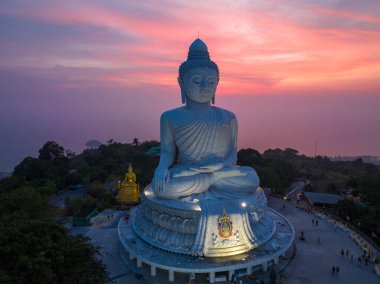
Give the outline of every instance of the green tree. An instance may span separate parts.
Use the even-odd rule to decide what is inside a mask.
[[[310,183],[306,185],[305,185],[303,189],[303,191],[308,192],[314,192],[314,188],[312,184]]]
[[[107,191],[107,192],[104,193],[103,198],[103,204],[101,205],[101,209],[105,209],[111,207],[109,206],[115,205],[117,204],[117,200],[115,196],[111,193]]]
[[[351,200],[347,199],[342,199],[344,200],[340,200],[337,204],[337,210],[340,217],[345,220],[355,221],[356,220],[362,215],[361,208],[361,207],[356,204]]]
[[[99,252],[98,248],[91,246],[89,239],[79,235],[71,235],[63,226],[52,219],[28,219],[12,218],[2,217],[0,227],[0,261],[1,265],[0,278],[0,283],[105,283],[107,279],[107,274],[103,263],[98,260]]]
[[[66,215],[70,216],[79,217],[83,217],[87,215],[93,211],[96,207],[97,203],[96,199],[92,197],[87,195],[88,196],[73,198],[69,198],[65,200]]]
[[[53,165],[47,161],[30,157],[26,157],[20,164],[18,164],[15,168],[13,175],[19,176],[23,176],[29,181],[33,180],[44,179],[48,178],[49,179],[54,179],[58,174],[58,169]]]
[[[61,188],[65,186],[65,181],[66,169],[59,167],[48,161],[34,158],[30,157],[27,157],[18,165],[15,168],[13,175],[19,176],[23,176],[35,186],[38,187],[42,186],[48,181],[46,180],[51,180],[55,182],[57,188]]]
[[[51,206],[48,201],[44,196],[40,194],[33,187],[27,186],[26,187],[12,188],[7,189],[0,191],[0,216],[5,218],[12,217],[23,219],[44,219],[49,218],[55,213],[54,207]]]
[[[261,155],[258,151],[248,148],[250,149],[242,149],[237,153],[238,163],[239,165],[244,166],[264,166],[265,164],[265,162]]]
[[[138,146],[140,143],[138,139],[139,138],[134,138],[133,141],[132,145],[134,146]]]
[[[64,148],[54,141],[47,141],[39,151],[39,159],[50,161],[57,161],[66,160],[65,152]]]
[[[82,175],[77,172],[72,172],[67,175],[66,180],[67,185],[76,185],[81,184],[82,180]]]
[[[40,186],[37,190],[43,194],[45,194],[49,195],[55,193],[57,190],[57,186],[55,182],[56,181],[50,180],[49,179],[45,181],[44,185]]]
[[[262,155],[257,151],[253,149],[242,149],[237,154],[239,165],[253,167],[257,172],[260,179],[260,185],[263,187],[270,187],[278,194],[282,194],[285,188],[289,186],[293,182],[297,175],[295,169],[289,161],[290,157],[298,157],[298,151],[288,148],[284,151],[278,149],[265,151],[263,155]]]
[[[32,187],[10,187],[0,190],[0,283],[106,283],[108,276],[104,265],[99,259],[99,249],[91,245],[88,238],[78,235],[70,234],[67,229],[53,218],[55,210],[49,203],[46,197],[40,194]],[[1,184],[10,184],[9,181]]]
[[[88,187],[88,194],[97,199],[102,198],[105,192],[105,188],[104,184],[98,181],[95,181],[91,183],[90,184]]]
[[[16,175],[15,174],[11,176],[0,180],[0,189],[4,192],[8,190],[13,189],[30,185],[30,183],[26,181],[26,176]]]
[[[360,193],[361,191],[362,197],[363,199],[368,202],[372,205],[375,206],[379,206],[380,202],[380,176],[363,176],[359,181],[358,186]]]

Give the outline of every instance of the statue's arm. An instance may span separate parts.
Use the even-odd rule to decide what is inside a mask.
[[[170,166],[174,163],[176,150],[174,138],[170,128],[169,121],[165,113],[161,116],[160,125],[160,149],[161,147],[160,161],[155,173],[153,181],[153,189],[155,190],[162,191],[164,187],[164,183],[169,180],[170,176],[169,170],[168,170]]]
[[[160,126],[160,144],[161,152],[159,165],[158,167],[164,168],[168,169],[174,162],[176,150],[175,142],[174,139],[173,134],[170,128],[169,121],[169,120],[165,114],[164,113],[161,117]]]
[[[232,166],[236,165],[237,159],[237,139],[238,127],[237,120],[235,115],[234,114],[231,120],[231,139],[229,147],[229,152],[224,163],[225,166]]]

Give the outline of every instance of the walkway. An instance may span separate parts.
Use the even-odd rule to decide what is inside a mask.
[[[318,227],[312,224],[313,219],[317,220],[315,216],[295,207],[293,203],[277,199],[271,199],[269,202],[270,206],[284,215],[292,222],[296,232],[296,238],[295,243],[297,247],[297,254],[294,260],[287,268],[285,273],[288,277],[287,283],[295,284],[302,283],[343,283],[347,284],[354,283],[380,283],[380,278],[374,272],[372,268],[363,265],[359,266],[356,258],[362,254],[359,248],[353,240],[349,237],[349,233],[338,229],[336,231],[333,225],[322,219],[318,219]],[[332,266],[340,266],[340,271],[339,275],[332,276]],[[341,257],[341,249],[349,250],[349,257]],[[305,241],[300,240],[301,230],[304,233]],[[354,254],[356,261],[352,264],[350,255]],[[320,244],[316,243],[319,236]],[[282,207],[285,203],[285,208]]]

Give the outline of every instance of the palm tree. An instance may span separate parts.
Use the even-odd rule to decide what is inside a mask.
[[[140,143],[138,139],[139,138],[134,138],[133,140],[133,144],[132,142],[133,146],[138,146]]]

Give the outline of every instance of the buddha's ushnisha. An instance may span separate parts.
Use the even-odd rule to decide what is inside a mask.
[[[238,198],[243,195],[255,192],[260,183],[256,173],[252,168],[236,166],[237,154],[237,123],[235,115],[231,112],[211,105],[211,102],[215,103],[215,94],[219,79],[219,71],[217,66],[210,58],[206,44],[197,38],[190,46],[187,60],[180,65],[178,81],[180,86],[182,101],[185,105],[162,114],[160,123],[161,155],[159,165],[156,170],[152,184],[153,190],[158,197],[168,199],[175,199],[189,196],[211,198]]]

